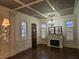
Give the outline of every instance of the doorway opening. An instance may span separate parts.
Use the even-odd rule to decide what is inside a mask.
[[[32,26],[32,48],[36,48],[37,46],[37,28],[36,24],[33,23]]]

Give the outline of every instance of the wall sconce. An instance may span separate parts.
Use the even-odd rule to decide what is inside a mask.
[[[4,18],[2,23],[2,27],[4,28],[8,28],[6,27],[10,26],[10,23],[8,18]]]
[[[0,35],[0,39],[2,37],[4,37],[4,40],[6,40],[7,36],[7,27],[11,26],[10,25],[10,22],[8,18],[4,18],[2,22],[2,26],[1,24],[3,32],[1,36]]]

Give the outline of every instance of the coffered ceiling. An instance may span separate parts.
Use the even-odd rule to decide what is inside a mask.
[[[0,5],[7,7],[14,10],[18,11],[22,13],[27,14],[34,17],[41,19],[44,19],[49,18],[49,15],[54,16],[62,16],[66,15],[73,14],[74,8],[74,6],[75,0],[0,0]]]

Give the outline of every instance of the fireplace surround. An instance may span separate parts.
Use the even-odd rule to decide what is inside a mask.
[[[48,46],[53,47],[59,48],[63,48],[63,40],[62,35],[51,35],[53,36],[49,36],[48,39]]]

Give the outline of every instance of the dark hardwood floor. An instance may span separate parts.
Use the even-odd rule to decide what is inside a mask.
[[[52,48],[45,45],[40,45],[35,49],[29,49],[14,56],[7,59],[79,59],[79,51],[77,49],[65,48],[61,49],[57,48]]]

